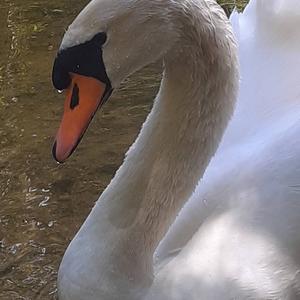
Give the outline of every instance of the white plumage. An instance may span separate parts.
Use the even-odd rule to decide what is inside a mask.
[[[138,138],[127,154],[125,161],[68,248],[60,268],[58,281],[59,295],[61,300],[166,299],[178,300],[183,299],[223,300],[236,299],[300,299],[300,254],[300,70],[300,4],[295,0],[252,0],[243,15],[233,14],[232,20],[238,38],[241,70],[241,86],[236,109],[217,152],[210,163],[232,112],[237,88],[238,73],[234,38],[225,16],[213,0],[116,1],[94,0],[72,24],[61,46],[65,48],[89,39],[100,30],[108,31],[108,40],[103,50],[105,67],[114,87],[135,70],[160,57],[164,58],[165,70],[159,94]],[[152,263],[153,253],[180,209],[187,202],[156,251],[154,264]],[[196,191],[190,198],[199,180]]]

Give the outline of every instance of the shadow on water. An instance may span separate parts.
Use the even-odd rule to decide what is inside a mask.
[[[63,106],[63,95],[59,95],[52,87],[50,78],[53,59],[65,28],[88,1],[84,0],[57,1],[35,0],[2,0],[0,8],[0,174],[0,299],[56,299],[56,279],[58,266],[67,245],[122,161],[124,153],[135,137],[141,124],[149,110],[160,79],[157,73],[159,66],[151,66],[129,79],[96,117],[79,148],[66,165],[58,166],[51,157],[51,145],[61,117]]]

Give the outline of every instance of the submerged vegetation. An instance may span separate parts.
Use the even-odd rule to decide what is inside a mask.
[[[238,11],[243,11],[243,10],[247,4],[248,4],[250,0],[217,0],[218,2],[224,9],[227,14],[227,15],[231,15],[230,14],[235,7]]]

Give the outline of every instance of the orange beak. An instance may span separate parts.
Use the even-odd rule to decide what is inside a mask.
[[[69,88],[66,91],[66,98],[64,106],[64,112],[61,124],[60,125],[53,148],[53,155],[56,160],[61,163],[65,161],[73,152],[76,148],[89,125],[98,108],[105,102],[106,85],[100,81],[94,78],[72,73],[71,75],[72,81]]]

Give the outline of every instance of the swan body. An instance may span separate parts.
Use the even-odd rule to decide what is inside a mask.
[[[163,265],[183,249],[166,267],[161,270],[156,278],[157,286],[168,281],[168,286],[154,288],[160,291],[174,291],[178,296],[170,299],[182,299],[188,289],[196,291],[205,299],[299,299],[300,295],[299,261],[300,239],[298,234],[300,227],[300,192],[299,188],[300,168],[300,144],[299,140],[300,128],[300,88],[299,67],[300,35],[294,24],[299,24],[300,6],[298,1],[267,1],[251,0],[243,14],[232,13],[231,20],[238,40],[241,71],[241,83],[239,97],[234,115],[227,128],[219,148],[207,169],[194,194],[183,209],[156,252],[156,260]],[[177,282],[183,282],[181,287],[182,293],[178,293]],[[157,299],[166,299],[166,296]]]
[[[230,25],[221,9],[213,0],[157,1],[123,1],[93,0],[81,13],[66,32],[61,48],[65,50],[90,40],[99,32],[107,31],[107,40],[103,46],[103,60],[108,78],[115,89],[128,74],[161,57],[164,61],[164,75],[154,106],[137,139],[127,154],[124,162],[67,249],[59,270],[58,283],[59,300],[168,299],[298,299],[300,294],[299,266],[300,194],[299,189],[300,167],[300,144],[297,139],[300,132],[300,79],[297,75],[300,63],[297,53],[300,49],[299,34],[291,24],[299,21],[299,5],[293,0],[274,0],[267,8],[265,0],[252,1],[243,16],[234,15],[232,19],[240,45],[241,89],[236,110],[228,126],[234,108],[239,76],[235,42]],[[280,31],[291,33],[284,39],[273,33],[276,23]],[[294,3],[297,9],[290,11],[286,2]],[[263,18],[263,13],[268,10],[274,18]],[[226,127],[225,135],[217,152],[217,148]],[[290,19],[285,17],[288,10],[291,14]],[[175,217],[186,202],[178,217]]]

